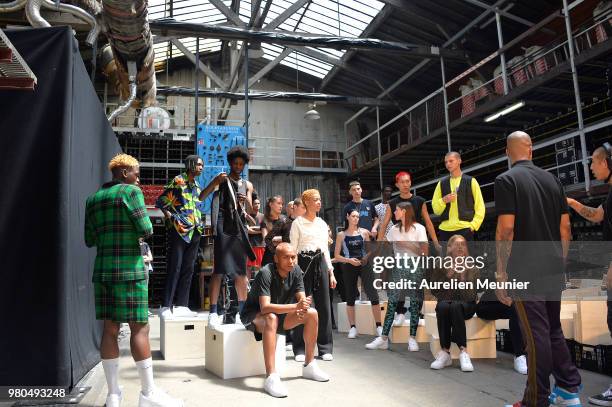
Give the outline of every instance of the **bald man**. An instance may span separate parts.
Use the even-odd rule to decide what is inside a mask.
[[[497,281],[504,282],[513,279],[529,282],[530,291],[515,291],[509,294],[504,290],[498,290],[496,294],[499,301],[509,306],[513,303],[519,318],[528,356],[528,379],[522,402],[514,403],[513,407],[580,406],[579,391],[581,378],[571,359],[561,327],[560,318],[560,307],[561,291],[564,287],[564,265],[571,233],[566,197],[561,184],[557,178],[550,173],[534,165],[532,161],[532,142],[528,134],[520,131],[508,135],[506,153],[512,164],[512,168],[498,176],[495,181],[495,207],[498,218],[496,234],[497,252]],[[550,374],[555,376],[556,383],[551,394],[550,387]]]
[[[315,308],[311,308],[312,297],[306,297],[301,270],[297,264],[297,254],[290,244],[282,242],[276,247],[274,261],[261,268],[254,281],[240,316],[245,328],[253,332],[257,341],[263,340],[264,360],[267,376],[264,385],[266,392],[274,397],[286,397],[288,393],[275,368],[276,335],[292,329],[300,325],[304,325],[303,334],[305,346],[305,361],[302,372],[304,378],[322,382],[329,381],[329,376],[319,368],[314,358],[314,350],[318,333],[318,315]]]

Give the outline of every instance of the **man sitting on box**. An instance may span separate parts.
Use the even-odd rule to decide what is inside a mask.
[[[301,269],[297,265],[297,255],[294,249],[287,243],[282,243],[277,246],[273,262],[261,268],[254,281],[241,314],[241,319],[245,327],[254,333],[256,340],[263,340],[263,347],[266,375],[264,387],[267,393],[274,397],[286,397],[288,392],[275,369],[275,358],[276,336],[303,324],[304,325],[305,361],[303,368],[303,377],[317,381],[325,382],[330,380],[330,376],[321,370],[314,359],[314,352],[318,331],[318,315],[315,308],[311,308],[312,298],[306,297]]]

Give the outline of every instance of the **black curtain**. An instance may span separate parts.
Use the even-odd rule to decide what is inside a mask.
[[[96,321],[91,280],[95,250],[86,248],[83,236],[85,198],[111,177],[106,167],[109,160],[120,148],[89,78],[70,28],[66,27],[5,31],[8,37],[37,77],[38,83],[34,91],[16,91],[0,90],[0,171],[3,189],[0,200],[0,229],[2,236],[0,247],[0,295],[2,330],[0,334],[0,385],[48,385],[72,387],[99,361],[100,323]]]

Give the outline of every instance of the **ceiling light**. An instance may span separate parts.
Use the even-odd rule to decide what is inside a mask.
[[[309,105],[309,109],[304,115],[304,119],[309,120],[318,120],[320,119],[320,115],[318,111],[316,109],[316,104]]]
[[[525,106],[525,102],[524,101],[520,101],[508,107],[507,107],[500,111],[491,115],[486,117],[483,122],[491,122],[516,110],[521,108]]]

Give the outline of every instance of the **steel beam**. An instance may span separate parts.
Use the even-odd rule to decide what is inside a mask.
[[[377,96],[377,98],[383,98],[424,67],[429,64],[430,60],[429,59],[425,59],[418,64],[388,87],[387,89]],[[479,16],[457,33],[453,35],[453,37],[444,43],[442,47],[446,47],[452,44],[459,39],[472,28],[476,25],[490,13],[490,10],[487,10],[479,15]],[[367,108],[363,108],[346,121],[347,123],[352,121],[368,109]],[[493,5],[496,7],[501,5],[507,0],[499,0]]]
[[[352,96],[324,94],[316,93],[295,92],[255,91],[251,90],[249,93],[249,99],[258,100],[266,100],[284,102],[307,101],[323,101],[329,104],[337,104],[351,106],[367,106],[385,108],[395,108],[394,101],[383,100],[372,98]],[[216,89],[205,88],[205,89],[200,88],[199,93],[200,97],[217,97],[238,100],[244,99],[244,91],[239,90],[232,92]],[[193,96],[195,89],[182,87],[160,87],[158,89],[158,94],[185,96]]]
[[[273,69],[283,60],[292,53],[291,49],[287,47],[273,60],[269,62],[254,75],[251,78],[248,83],[248,86],[251,87],[266,75]]]
[[[570,13],[567,0],[563,0],[565,25],[566,26],[567,44],[569,51],[571,71],[572,75],[576,106],[576,110],[578,122],[578,128],[582,154],[582,163],[585,180],[585,187],[587,191],[590,189],[590,174],[587,157],[587,150],[583,116],[580,90],[577,71],[575,62],[574,39],[572,32]]]
[[[224,4],[222,0],[208,0],[214,6],[231,22],[237,26],[242,27],[246,27],[246,24],[240,19],[239,15]]]
[[[282,24],[300,9],[306,4],[312,0],[296,0],[295,2],[279,15],[268,24],[265,26],[264,30],[268,31],[272,31]]]
[[[171,41],[191,62],[197,65],[198,70],[199,69],[219,86],[225,89],[227,88],[227,84],[218,76],[207,66],[201,61],[196,61],[196,57],[184,46],[180,40],[176,39],[172,39]]]
[[[291,45],[330,48],[337,49],[352,49],[385,53],[397,53],[432,58],[438,58],[442,56],[452,59],[465,60],[465,52],[445,49],[434,46],[387,41],[370,38],[359,38],[327,36],[296,32],[297,33],[261,31],[251,30],[238,27],[200,23],[180,22],[173,19],[159,19],[149,22],[151,29],[154,33],[164,35],[201,37],[232,40],[255,41],[270,43],[287,46]]]

